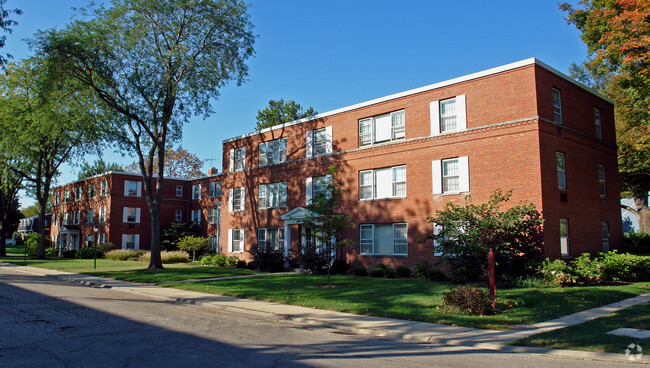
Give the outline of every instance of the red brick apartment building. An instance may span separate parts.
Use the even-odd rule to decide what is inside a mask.
[[[433,257],[431,243],[417,243],[418,235],[434,229],[425,219],[448,202],[462,203],[468,193],[476,203],[486,201],[495,189],[513,190],[512,206],[523,200],[534,203],[544,216],[544,254],[554,259],[620,247],[622,238],[613,108],[611,101],[534,58],[358,104],[223,141],[223,173],[193,180],[166,179],[162,222],[195,220],[221,253],[247,258],[250,246],[266,240],[286,252],[311,240],[310,229],[303,224],[310,199],[321,187],[329,166],[335,164],[344,193],[341,211],[351,214],[356,227],[342,235],[360,244],[356,248],[337,249],[337,257],[353,263],[413,266]],[[74,211],[87,211],[85,206],[103,206],[116,215],[98,224],[100,238],[126,247],[148,247],[146,204],[142,197],[127,195],[127,186],[137,186],[138,176],[113,173],[56,188],[54,212],[57,219]],[[78,187],[85,193],[88,185],[99,186],[102,181],[109,181],[110,195],[59,204],[59,198]],[[93,241],[90,231],[81,225],[77,233]],[[55,224],[51,236],[60,238],[64,233]],[[66,228],[69,237],[77,229]]]

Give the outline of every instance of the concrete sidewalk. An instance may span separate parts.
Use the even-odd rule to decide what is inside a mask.
[[[117,280],[40,268],[0,263],[0,267],[11,267],[13,270],[93,287],[108,288],[177,303],[191,305],[214,310],[246,315],[282,323],[288,323],[307,328],[326,327],[361,335],[370,335],[389,339],[455,345],[517,353],[544,354],[576,358],[623,362],[630,361],[624,354],[589,352],[512,346],[504,345],[505,343],[536,334],[588,321],[630,306],[650,301],[650,294],[646,294],[598,308],[585,311],[529,326],[530,329],[506,331],[485,330],[472,328],[360,315],[224,296],[157,286],[153,284],[144,284]],[[650,360],[644,355],[642,359],[633,363],[648,363]]]

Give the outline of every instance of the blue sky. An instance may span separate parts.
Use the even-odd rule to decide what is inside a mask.
[[[566,74],[571,63],[585,60],[587,50],[574,27],[566,24],[557,2],[547,0],[469,1],[446,2],[435,0],[339,0],[317,1],[293,0],[258,0],[250,3],[250,14],[257,36],[255,57],[249,61],[249,81],[240,87],[233,84],[221,89],[221,98],[213,103],[214,114],[206,119],[196,118],[184,127],[182,146],[203,159],[218,159],[213,163],[221,171],[221,140],[254,131],[256,111],[265,107],[270,99],[292,99],[304,106],[312,106],[320,113],[525,59],[535,57]],[[73,13],[70,8],[84,6],[88,1],[7,0],[6,8],[20,8],[23,12],[3,51],[20,60],[31,55],[23,39],[30,38],[37,29],[63,28]],[[59,185],[76,179],[75,168],[65,166],[58,180]],[[134,158],[109,152],[105,153],[105,160],[128,165]],[[33,200],[22,197],[21,204],[30,204]],[[97,157],[85,157],[90,162]]]

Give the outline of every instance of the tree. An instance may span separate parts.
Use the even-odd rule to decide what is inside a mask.
[[[6,256],[6,239],[7,231],[9,227],[12,213],[16,211],[18,202],[17,197],[18,192],[22,187],[23,178],[11,169],[10,162],[6,162],[0,161],[0,256]]]
[[[192,262],[195,262],[195,255],[196,251],[199,251],[208,248],[209,244],[209,239],[205,237],[193,236],[186,236],[179,239],[178,243],[178,247],[182,250],[187,251],[187,252],[192,251]]]
[[[81,167],[77,180],[81,180],[85,179],[108,172],[113,171],[118,171],[122,172],[125,171],[124,167],[117,163],[107,163],[102,159],[98,159],[91,164],[87,162],[84,162]]]
[[[257,121],[256,130],[259,130],[295,120],[312,116],[317,114],[313,107],[309,107],[306,111],[303,111],[303,107],[299,104],[292,100],[285,101],[282,99],[278,100],[269,100],[269,106],[262,110],[258,110],[256,119]]]
[[[165,153],[164,177],[189,178],[195,178],[205,176],[201,169],[204,163],[198,156],[189,152],[181,147],[177,150],[169,148]],[[134,162],[126,167],[126,171],[135,173],[139,172],[139,162]],[[154,175],[158,175],[157,167],[154,165]]]
[[[624,197],[633,197],[637,208],[625,207],[639,217],[640,232],[650,233],[650,210],[648,206],[648,195],[650,188],[650,49],[650,23],[647,18],[650,13],[650,2],[643,0],[614,1],[610,0],[581,0],[581,8],[575,8],[566,2],[559,7],[568,13],[567,22],[576,26],[589,50],[589,58],[580,65],[573,65],[571,72],[583,82],[599,90],[615,102],[615,112],[620,176]]]
[[[8,18],[13,14],[17,15],[21,15],[22,11],[19,9],[5,9],[6,0],[0,0],[0,27],[3,31],[8,33],[12,33],[13,31],[12,27],[18,24],[17,22]],[[11,54],[3,55],[0,54],[0,66],[6,64],[8,60],[12,58]],[[0,48],[4,48],[6,41],[6,36],[0,36]]]
[[[165,153],[169,146],[180,139],[183,124],[194,114],[208,116],[211,112],[211,100],[219,96],[219,89],[233,79],[239,84],[245,81],[248,71],[246,61],[253,53],[254,36],[246,5],[238,0],[213,1],[161,0],[116,0],[111,3],[113,7],[93,9],[83,20],[76,20],[61,31],[52,30],[40,34],[36,42],[39,50],[54,59],[83,84],[93,89],[98,97],[121,119],[120,131],[125,132],[119,142],[122,148],[136,153],[151,218],[151,254],[150,269],[163,268],[160,253],[160,209],[163,185],[163,175],[154,176],[155,172],[164,173]]]
[[[103,139],[101,133],[104,128],[105,117],[100,108],[93,108],[94,96],[73,80],[51,73],[48,64],[42,59],[33,58],[8,67],[7,74],[0,79],[0,128],[3,134],[0,140],[0,152],[11,165],[11,170],[23,177],[26,182],[26,188],[37,200],[39,207],[39,223],[43,224],[53,179],[58,175],[60,165],[89,151],[91,147],[96,148]],[[45,258],[45,226],[40,227],[40,242],[37,254],[38,258]]]
[[[39,211],[39,207],[40,207],[38,203],[35,203],[25,208],[20,210],[21,214],[25,217],[29,217],[38,215]],[[52,211],[52,202],[51,200],[52,198],[51,195],[47,202],[46,209],[46,213],[51,213]]]
[[[197,227],[196,223],[192,222],[188,222],[184,223],[180,222],[172,222],[162,228],[161,233],[161,250],[172,251],[178,249],[178,243],[179,239],[189,236],[197,236]]]
[[[500,189],[495,191],[487,202],[479,205],[472,203],[471,195],[466,196],[465,205],[461,206],[448,202],[443,210],[437,211],[435,216],[428,217],[427,221],[434,224],[434,232],[426,234],[421,240],[434,239],[433,251],[441,256],[441,261],[450,265],[453,279],[458,282],[467,282],[479,280],[485,275],[488,263],[488,250],[493,249],[495,256],[495,272],[497,280],[514,279],[534,273],[542,258],[542,244],[541,227],[543,220],[533,204],[521,203],[504,211],[500,207],[511,198],[512,191],[504,193]]]
[[[306,207],[312,213],[305,218],[305,225],[312,228],[312,236],[314,237],[317,248],[314,252],[323,256],[327,270],[328,282],[328,286],[331,283],[330,276],[334,250],[338,247],[351,246],[355,244],[351,240],[342,238],[342,231],[353,228],[354,224],[350,221],[351,215],[339,212],[340,200],[343,192],[340,188],[340,184],[336,178],[337,170],[335,166],[329,166],[328,171],[327,179],[323,185],[324,190],[316,192],[312,199],[312,203]],[[307,252],[312,252],[314,249],[306,249]]]

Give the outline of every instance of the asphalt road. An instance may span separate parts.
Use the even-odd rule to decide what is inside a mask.
[[[0,267],[0,367],[240,367],[300,367],[304,366],[343,367],[410,367],[415,366],[438,367],[582,367],[631,365],[538,355],[509,353],[455,346],[437,346],[433,344],[397,342],[374,337],[347,334],[328,328],[309,328],[266,320],[256,315],[227,313],[152,299],[134,294],[108,289],[90,287],[22,273],[7,267]]]

